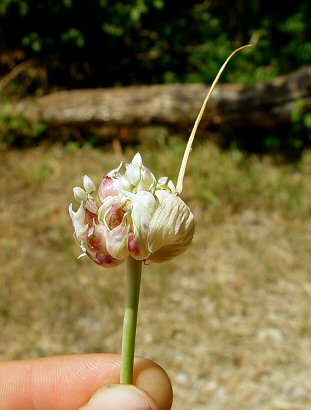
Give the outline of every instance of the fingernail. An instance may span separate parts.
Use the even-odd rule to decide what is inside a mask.
[[[82,410],[156,410],[155,406],[145,393],[140,390],[134,386],[130,385],[110,385],[112,386],[105,387],[97,391],[91,398],[87,405]]]

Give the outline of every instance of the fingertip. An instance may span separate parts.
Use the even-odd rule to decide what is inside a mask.
[[[119,384],[115,385],[108,385],[98,390],[91,398],[87,405],[78,410],[151,410],[159,410],[156,404],[148,394],[134,385]]]
[[[158,406],[159,410],[170,410],[172,406],[173,398],[173,392],[171,382],[167,374],[160,366],[153,362],[147,359],[141,358],[136,358],[135,362],[133,380],[133,384],[137,386],[138,388],[147,392]]]

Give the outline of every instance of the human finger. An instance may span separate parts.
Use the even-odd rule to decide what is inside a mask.
[[[17,410],[23,409],[28,410],[76,410],[86,404],[94,393],[103,387],[119,383],[120,365],[120,356],[112,354],[90,354],[88,355],[80,355],[58,356],[40,359],[2,362],[0,366],[0,409]],[[161,410],[170,410],[172,401],[172,391],[170,381],[164,370],[153,362],[142,358],[135,358],[133,383],[141,390],[146,392]]]

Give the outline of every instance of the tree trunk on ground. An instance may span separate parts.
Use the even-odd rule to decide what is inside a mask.
[[[120,127],[154,125],[163,125],[173,127],[192,127],[209,87],[201,84],[171,84],[169,85],[134,86],[120,88],[74,90],[57,92],[40,97],[25,99],[14,104],[11,111],[11,116],[23,116],[32,124],[42,121],[46,122],[53,127],[71,127],[85,129],[104,126]],[[292,122],[292,113],[298,100],[303,100],[305,112],[311,111],[311,65],[285,76],[276,78],[269,82],[248,86],[229,84],[218,84],[213,93],[203,117],[201,126],[206,129],[212,127],[228,126],[233,128],[248,127],[259,127],[264,128],[281,126]]]

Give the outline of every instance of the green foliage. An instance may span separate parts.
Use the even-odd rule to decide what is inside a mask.
[[[224,80],[250,83],[269,78],[294,69],[311,60],[311,28],[309,23],[311,15],[311,6],[309,2],[294,2],[278,5],[263,3],[256,0],[245,2],[238,0],[197,1],[173,0],[166,2],[162,0],[132,0],[126,1],[90,0],[86,2],[67,0],[47,0],[39,2],[35,0],[2,0],[0,7],[1,47],[9,53],[22,48],[22,60],[38,57],[48,70],[50,84],[64,87],[105,86],[139,83],[157,83],[177,81],[188,82],[210,82],[227,54],[238,46],[251,42],[257,44],[251,58],[245,53],[239,57],[239,61],[232,61],[230,69],[225,73]],[[9,58],[0,60],[0,69],[3,73],[8,69]]]
[[[5,145],[23,146],[31,144],[32,145],[34,141],[39,139],[43,137],[47,128],[47,124],[43,121],[31,124],[27,119],[22,116],[16,116],[12,108],[12,104],[2,99],[1,111],[0,118],[0,146],[4,144]]]
[[[311,61],[311,2],[286,2],[281,5],[271,2],[250,1],[204,0],[191,2],[184,0],[130,0],[126,1],[92,0],[85,1],[61,0],[1,0],[0,5],[0,44],[2,52],[0,59],[0,77],[6,74],[20,62],[35,59],[46,72],[49,87],[72,88],[180,82],[192,83],[196,82],[211,83],[220,66],[231,51],[241,45],[251,43],[257,46],[251,50],[241,53],[237,59],[233,59],[221,80],[250,84],[289,72]],[[282,145],[295,146],[306,140],[310,132],[311,115],[305,112],[298,122],[293,118],[295,132],[283,138],[271,136],[266,137],[263,145],[268,149],[276,149]]]

